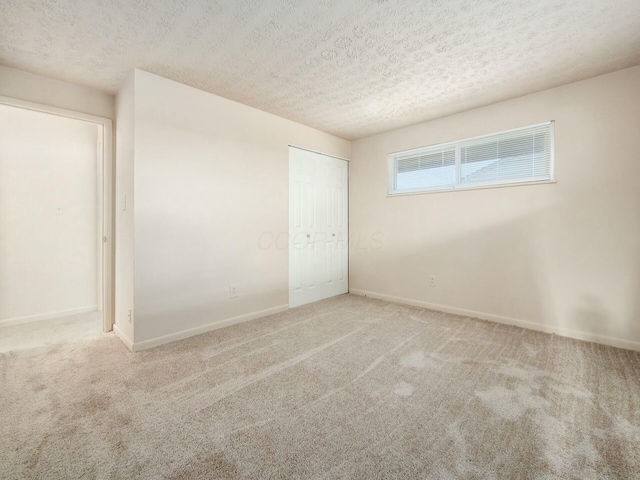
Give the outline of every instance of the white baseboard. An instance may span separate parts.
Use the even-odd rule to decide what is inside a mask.
[[[113,324],[113,330],[116,335],[125,345],[129,350],[133,351],[134,345],[132,340],[121,330],[117,324]]]
[[[56,318],[91,312],[98,310],[98,305],[87,306],[64,310],[34,315],[11,318],[10,319],[0,320],[0,326],[4,327],[34,322]]]
[[[356,295],[364,296],[396,303],[420,307],[427,309],[432,310],[491,321],[503,324],[512,325],[532,330],[555,334],[576,339],[632,350],[640,351],[640,342],[628,340],[559,327],[482,312],[469,310],[400,297],[373,292],[355,289],[351,289],[350,293]]]
[[[184,339],[214,330],[256,319],[288,310],[288,305],[279,306],[214,322],[197,327],[138,342],[132,342],[120,332],[119,334],[116,329],[116,333],[133,352],[138,351],[162,345],[171,342]],[[127,342],[131,343],[130,347]]]

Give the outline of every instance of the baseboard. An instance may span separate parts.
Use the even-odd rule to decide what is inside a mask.
[[[133,342],[130,348],[134,352],[158,346],[175,341],[184,339],[214,330],[241,323],[281,312],[289,309],[288,304],[279,306],[235,317],[214,322],[197,327],[150,339],[138,342]],[[127,342],[123,339],[126,345]]]
[[[485,320],[503,324],[512,325],[532,330],[544,332],[605,345],[632,350],[640,351],[640,342],[628,340],[559,327],[546,325],[534,322],[465,309],[394,296],[356,289],[351,289],[350,293],[356,295],[364,296],[396,303],[420,307],[427,309]]]
[[[47,313],[13,318],[2,320],[0,320],[0,326],[4,327],[34,322],[56,318],[85,313],[93,312],[98,310],[98,305],[87,306]]]
[[[130,351],[134,351],[134,344],[132,340],[121,330],[117,324],[113,324],[113,330],[116,335],[125,345]]]

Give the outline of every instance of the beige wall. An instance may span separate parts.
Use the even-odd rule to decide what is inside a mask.
[[[98,310],[98,163],[96,147],[99,136],[99,127],[92,123],[12,106],[0,105],[0,324],[10,324],[64,316],[82,312]]]
[[[203,331],[223,322],[246,319],[284,308],[288,305],[288,252],[286,248],[260,248],[259,239],[264,232],[288,232],[288,181],[289,143],[348,158],[350,154],[350,142],[211,94],[138,70],[135,74],[134,166],[135,224],[135,257],[134,342],[143,347]],[[237,286],[238,298],[230,299],[229,287],[232,283]]]
[[[116,128],[115,192],[114,199],[115,245],[115,331],[131,346],[134,338],[133,313],[134,299],[133,295],[134,275],[134,194],[133,187],[134,151],[135,147],[134,140],[134,73],[132,73],[123,84],[116,98],[116,113],[117,117]]]
[[[114,95],[43,76],[15,69],[0,65],[0,96],[7,97],[88,114],[115,120],[115,99]],[[112,275],[111,292],[115,290],[115,275]],[[115,152],[115,135],[112,135],[112,151]],[[115,160],[111,163],[115,167]],[[116,125],[112,125],[115,131]],[[114,177],[115,172],[111,172]],[[112,232],[113,237],[116,232]]]
[[[640,66],[630,69],[375,136],[354,142],[351,169],[351,289],[416,303],[615,344],[640,348],[640,194],[635,182],[640,173]],[[206,327],[210,324],[275,308],[287,304],[287,250],[259,251],[255,233],[287,231],[287,144],[291,143],[350,158],[349,142],[251,108],[139,71],[124,84],[118,100],[118,136],[116,220],[120,233],[120,281],[116,319],[132,341],[135,335],[126,315],[134,304],[133,182],[136,148],[136,199],[143,203],[135,212],[142,240],[136,247],[135,258],[143,267],[134,280],[142,326],[136,329],[136,342]],[[386,155],[390,152],[552,120],[556,120],[556,184],[386,197]],[[0,95],[115,119],[116,109],[113,95],[0,66]],[[240,299],[228,299],[228,284],[238,284]],[[428,287],[428,275],[437,275],[437,287]],[[127,194],[127,211],[121,210],[123,195]],[[177,298],[165,295],[177,286]]]
[[[106,93],[54,79],[14,69],[0,65],[0,95],[32,102],[108,118],[115,119],[115,111],[114,96]]]
[[[351,263],[351,291],[367,292],[457,312],[469,311],[482,317],[639,349],[640,342],[640,291],[640,134],[640,66],[356,141],[352,145],[350,215],[352,235]],[[543,122],[555,119],[556,184],[551,184],[387,197],[387,153]],[[437,275],[437,287],[428,287],[428,275]]]

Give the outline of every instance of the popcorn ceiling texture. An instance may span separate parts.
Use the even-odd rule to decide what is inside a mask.
[[[0,64],[115,93],[132,68],[139,68],[349,139],[353,139],[640,64],[640,2],[636,0],[505,0],[501,1],[419,0],[245,0],[241,1],[105,0],[3,0],[0,4]]]

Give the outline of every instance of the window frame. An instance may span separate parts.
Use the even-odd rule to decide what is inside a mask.
[[[388,183],[387,196],[394,196],[427,193],[433,193],[512,186],[555,183],[555,120],[539,123],[502,131],[471,137],[390,153],[387,158],[388,176]],[[484,182],[460,183],[461,173],[461,148],[464,143],[515,132],[538,128],[543,126],[549,126],[549,175],[542,177],[528,177]],[[441,151],[452,146],[455,150],[455,180],[453,185],[409,188],[398,190],[396,186],[397,182],[396,161],[399,157],[408,157],[428,154],[432,152]]]

